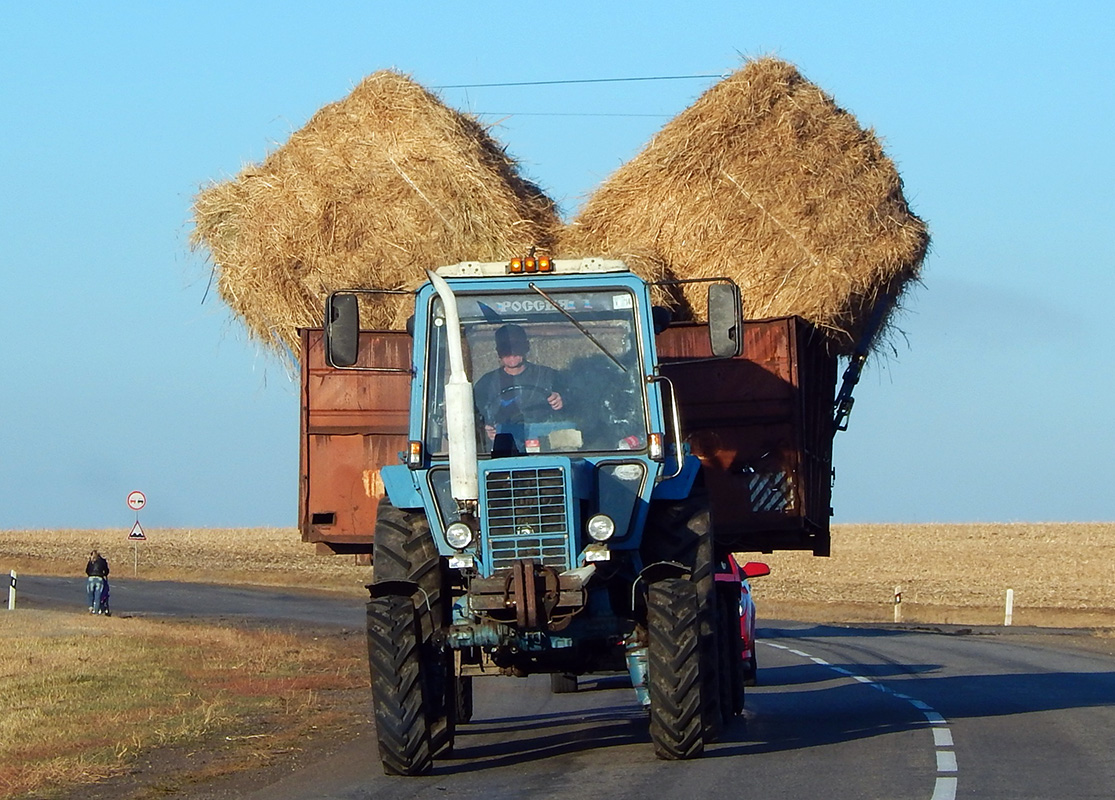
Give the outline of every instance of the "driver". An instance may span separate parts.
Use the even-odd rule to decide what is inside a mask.
[[[485,432],[490,440],[494,440],[498,433],[508,433],[521,441],[526,425],[563,408],[563,400],[559,388],[559,375],[554,369],[531,362],[527,358],[530,348],[529,338],[523,328],[514,324],[505,324],[495,332],[496,350],[500,360],[500,367],[484,375],[476,382],[474,390],[476,404],[481,414]]]

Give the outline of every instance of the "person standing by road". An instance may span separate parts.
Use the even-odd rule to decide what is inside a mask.
[[[87,595],[90,614],[102,614],[102,600],[107,584],[107,580],[109,573],[109,566],[106,559],[94,548],[90,554],[86,568],[87,580]]]

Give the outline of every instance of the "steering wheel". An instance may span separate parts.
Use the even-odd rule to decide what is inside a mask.
[[[548,399],[554,390],[536,384],[515,384],[503,388],[495,400],[498,408],[492,409],[497,412],[495,416],[498,418],[498,411],[503,405],[504,396],[519,391],[519,409],[522,413],[542,411],[552,413],[553,409],[549,404]]]

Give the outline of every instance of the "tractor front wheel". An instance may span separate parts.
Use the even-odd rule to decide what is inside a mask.
[[[430,728],[425,699],[423,670],[421,660],[420,628],[413,603],[409,597],[391,596],[369,600],[367,607],[367,639],[374,711],[380,757],[385,774],[412,776],[428,773],[432,766]]]

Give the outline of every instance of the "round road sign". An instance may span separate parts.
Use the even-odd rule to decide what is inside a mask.
[[[139,491],[132,491],[127,498],[127,503],[130,508],[136,511],[138,511],[144,507],[146,502],[145,495]]]

